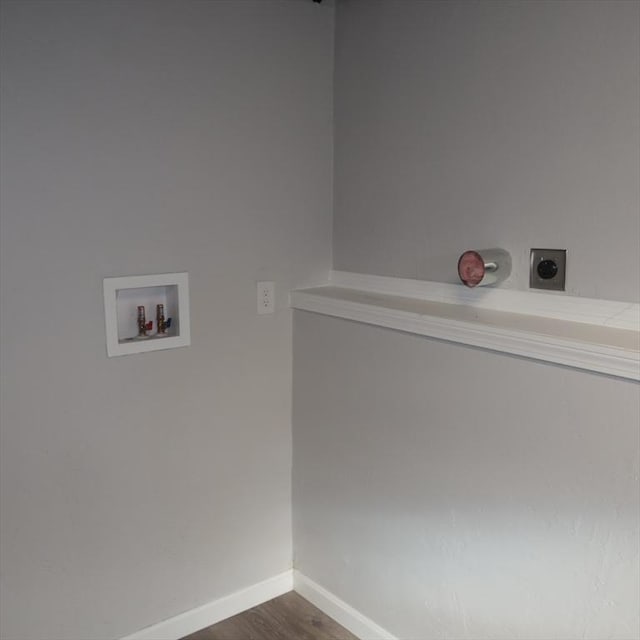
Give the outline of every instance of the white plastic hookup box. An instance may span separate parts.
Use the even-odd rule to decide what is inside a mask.
[[[111,357],[186,346],[190,345],[189,291],[187,272],[175,273],[105,278],[103,282],[107,355]],[[138,306],[144,306],[146,320],[152,322],[152,328],[146,332],[147,336],[138,336]],[[163,305],[165,320],[171,319],[170,326],[163,335],[158,332],[156,312],[158,303]]]

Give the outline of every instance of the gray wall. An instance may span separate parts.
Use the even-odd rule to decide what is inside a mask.
[[[2,1],[2,299],[1,497],[2,637],[12,640],[116,638],[282,571],[291,561],[291,320],[283,293],[323,277],[331,261],[333,7],[300,0]],[[294,407],[296,564],[303,571],[400,636],[520,638],[630,638],[637,632],[638,560],[638,387],[628,383],[300,313],[296,330]],[[449,281],[461,249],[499,244],[513,251],[518,272],[509,285],[525,288],[526,249],[539,244],[570,248],[569,291],[578,295],[638,299],[638,3],[443,3],[348,0],[338,5],[335,262],[336,268]],[[192,347],[107,360],[105,353],[101,289],[103,277],[185,270],[191,275]],[[256,317],[254,281],[275,280],[280,293],[276,315]],[[587,258],[602,243],[608,269],[593,273]],[[458,380],[480,381],[463,398],[455,391]]]
[[[636,640],[639,636],[639,449],[640,398],[638,384],[298,311],[294,323],[294,555],[296,568],[402,639],[495,640]]]
[[[2,457],[1,464],[2,638],[86,640],[119,637],[290,568],[291,557],[291,321],[284,292],[326,274],[330,264],[332,57],[333,9],[302,1],[19,1],[2,2]],[[110,359],[106,357],[102,297],[102,277],[185,270],[191,274],[192,347]],[[280,294],[276,315],[256,317],[255,280],[275,280]]]
[[[567,291],[574,295],[634,301],[640,300],[640,183],[640,3],[633,1],[480,1],[346,0],[338,4],[336,20],[336,80],[334,267],[345,270],[440,281],[456,282],[456,260],[464,249],[500,246],[512,252],[515,270],[508,287],[528,288],[528,252],[531,247],[568,248]]]
[[[640,394],[638,384],[296,311],[294,328],[293,417],[294,563],[297,568],[400,638],[516,640],[637,639],[639,635]],[[414,2],[406,0],[346,0],[338,4],[336,19],[334,269],[454,282],[457,256],[466,248],[502,246],[513,253],[516,272],[507,285],[526,290],[528,249],[537,246],[569,249],[568,292],[576,295],[625,300],[639,300],[640,6],[637,2]]]

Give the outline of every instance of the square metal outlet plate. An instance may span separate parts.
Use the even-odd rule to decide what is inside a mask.
[[[530,288],[563,291],[565,290],[566,263],[566,250],[562,249],[547,249],[533,248],[530,254]]]

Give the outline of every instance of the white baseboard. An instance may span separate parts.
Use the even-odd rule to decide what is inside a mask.
[[[398,640],[397,638],[339,598],[298,571],[290,570],[251,586],[195,608],[122,638],[121,640],[176,640],[247,610],[290,591],[294,590],[355,635],[362,640]]]
[[[127,636],[121,640],[176,640],[256,606],[290,591],[293,589],[293,572],[289,570],[246,588],[173,617]]]
[[[397,638],[339,598],[295,569],[293,575],[294,590],[348,630],[362,640],[399,640]]]

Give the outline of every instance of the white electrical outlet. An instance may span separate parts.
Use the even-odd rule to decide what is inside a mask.
[[[257,282],[257,310],[258,314],[270,314],[274,313],[275,307],[275,286],[274,282],[269,281]]]

